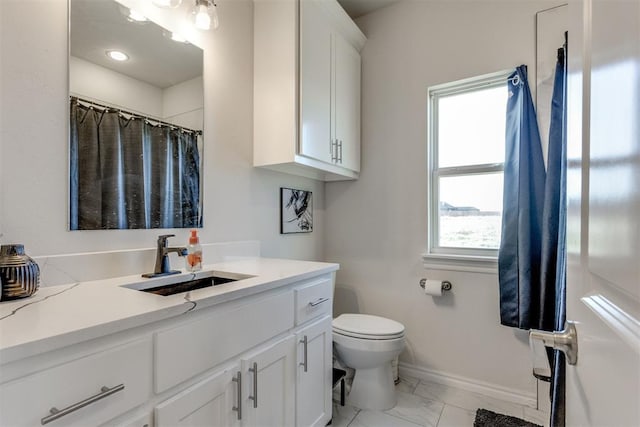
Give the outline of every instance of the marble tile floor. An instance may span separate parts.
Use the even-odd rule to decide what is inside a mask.
[[[548,426],[548,414],[531,408],[464,390],[439,384],[408,377],[404,377],[396,387],[398,395],[398,403],[395,408],[385,411],[362,410],[348,405],[341,406],[334,400],[332,427],[414,427],[418,426],[431,427],[472,427],[475,417],[475,413],[478,408],[483,408],[496,412],[517,417],[544,426]]]

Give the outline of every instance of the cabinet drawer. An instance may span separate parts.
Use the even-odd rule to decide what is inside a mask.
[[[0,386],[0,426],[32,426],[41,425],[42,419],[50,415],[50,409],[54,407],[68,414],[50,422],[50,426],[84,426],[101,424],[145,402],[151,395],[152,375],[151,377],[152,343],[150,338],[124,345],[77,359],[9,382]],[[112,389],[123,384],[122,389],[111,394],[102,388]],[[79,405],[83,400],[86,406]]]
[[[295,301],[295,324],[299,325],[309,320],[332,313],[332,305],[333,281],[330,279],[322,279],[294,289]]]
[[[212,314],[195,321],[183,324],[177,327],[157,332],[155,339],[155,391],[159,393],[225,361],[293,327],[293,291],[289,291],[269,296],[240,305],[216,308]]]

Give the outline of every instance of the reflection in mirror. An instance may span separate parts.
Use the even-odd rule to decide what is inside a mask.
[[[203,107],[202,50],[194,45],[172,39],[171,31],[132,13],[130,9],[113,0],[70,0],[70,53],[69,64],[70,104],[70,230],[157,228],[189,228],[202,226],[202,194],[201,190]],[[121,53],[121,61],[113,59],[115,50]]]

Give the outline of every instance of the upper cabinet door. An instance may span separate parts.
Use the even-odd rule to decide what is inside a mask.
[[[329,163],[331,162],[330,106],[331,102],[331,28],[327,23],[326,13],[323,6],[318,1],[309,0],[300,2],[300,131],[299,154]]]
[[[334,81],[333,94],[334,98],[332,115],[334,124],[333,138],[337,143],[337,164],[345,168],[358,172],[360,171],[360,128],[361,106],[361,58],[359,53],[353,45],[348,42],[338,33],[334,33]]]

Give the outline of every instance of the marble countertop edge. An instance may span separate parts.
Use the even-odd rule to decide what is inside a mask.
[[[338,270],[339,264],[264,258],[249,258],[205,265],[200,275],[209,271],[237,273],[253,276],[247,279],[169,296],[160,296],[122,287],[134,283],[141,283],[147,280],[156,282],[157,286],[182,279],[189,279],[194,274],[185,272],[178,275],[152,279],[144,279],[137,275],[43,287],[33,297],[0,303],[0,364],[5,364],[41,353],[53,350],[207,308]]]

